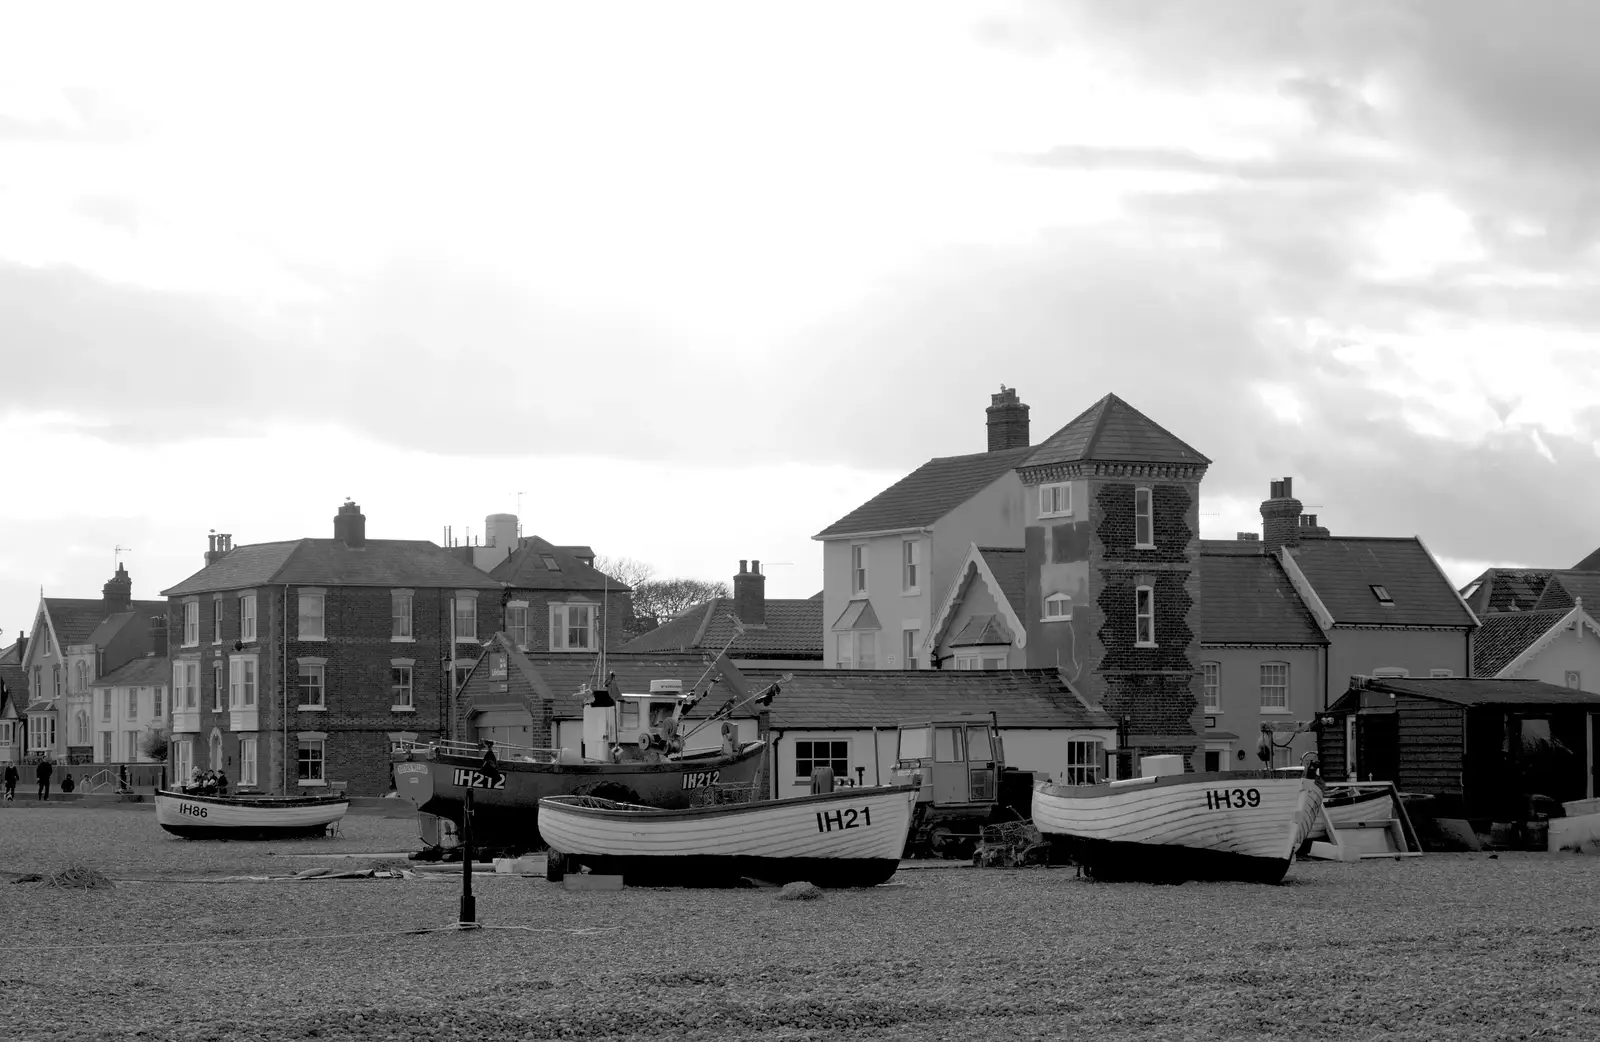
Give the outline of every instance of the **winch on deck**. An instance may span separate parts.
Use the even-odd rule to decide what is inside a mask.
[[[694,694],[684,694],[682,680],[652,680],[649,694],[622,693],[614,689],[595,689],[584,709],[582,754],[585,759],[613,763],[660,760],[683,749],[682,720],[699,700]]]

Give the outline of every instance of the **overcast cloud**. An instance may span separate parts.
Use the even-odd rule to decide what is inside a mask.
[[[1002,382],[1020,389],[1038,441],[1107,392],[1116,392],[1215,460],[1204,487],[1207,536],[1256,526],[1269,479],[1293,474],[1301,499],[1339,534],[1421,534],[1459,581],[1486,563],[1568,566],[1600,544],[1600,323],[1597,161],[1600,9],[1574,2],[1089,1],[973,4],[645,5],[603,14],[562,5],[466,6],[445,21],[403,4],[322,14],[290,5],[249,21],[218,7],[95,8],[106,41],[81,39],[82,9],[7,9],[0,21],[0,447],[11,461],[50,460],[0,502],[0,628],[25,626],[40,584],[59,596],[97,594],[121,542],[145,596],[193,571],[208,527],[244,542],[323,534],[342,495],[375,504],[373,534],[431,539],[522,501],[526,530],[716,579],[750,555],[776,561],[770,592],[805,597],[821,586],[814,533],[926,457],[982,450],[984,406]],[[301,495],[251,497],[263,460]],[[201,453],[234,465],[184,473]],[[642,488],[661,515],[639,523]]]

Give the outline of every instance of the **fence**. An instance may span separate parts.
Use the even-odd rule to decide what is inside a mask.
[[[140,763],[136,764],[102,764],[78,782],[78,791],[87,793],[96,792],[117,792],[121,786],[122,772],[126,770],[126,783],[129,788],[150,788],[165,787],[167,779],[167,768],[165,764]]]

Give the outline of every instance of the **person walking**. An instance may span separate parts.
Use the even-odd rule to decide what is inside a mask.
[[[53,765],[47,757],[41,760],[36,770],[36,776],[38,784],[38,799],[42,801],[48,801],[49,795],[51,778],[53,773]]]
[[[8,764],[3,772],[4,792],[4,798],[6,802],[13,802],[16,786],[20,778],[20,773],[15,764]]]

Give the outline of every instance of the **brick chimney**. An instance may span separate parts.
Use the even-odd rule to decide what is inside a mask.
[[[747,626],[765,626],[765,577],[759,571],[760,562],[741,560],[739,572],[733,579],[733,596],[736,616]]]
[[[27,632],[19,630],[19,634],[16,642],[17,660],[19,664],[24,660],[28,642]]]
[[[167,620],[165,615],[152,615],[149,620],[150,635],[153,657],[164,658],[168,653],[168,637]]]
[[[131,602],[131,578],[122,565],[118,564],[116,574],[103,585],[103,598],[104,608],[107,615],[113,614],[127,610]]]
[[[211,565],[231,551],[231,534],[218,534],[213,531],[208,537],[208,550],[205,555],[205,562],[207,566]]]
[[[334,521],[334,538],[350,548],[364,548],[366,540],[365,533],[365,517],[356,503],[348,500],[339,509]]]
[[[1029,423],[1029,406],[1019,401],[1014,388],[1007,388],[1002,383],[1000,392],[991,396],[992,404],[986,409],[989,452],[1030,446]]]
[[[1302,503],[1293,497],[1291,477],[1270,482],[1271,498],[1263,502],[1259,507],[1263,522],[1263,541],[1265,552],[1272,553],[1282,546],[1298,546]]]
[[[1331,537],[1331,532],[1326,527],[1318,526],[1317,515],[1313,514],[1302,514],[1299,519],[1298,536],[1300,540]]]

